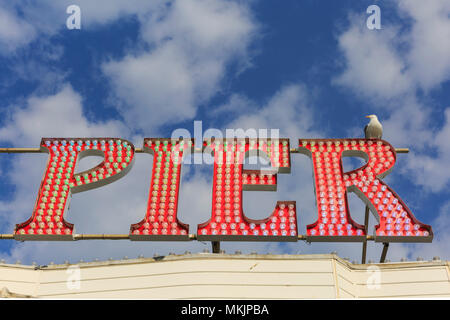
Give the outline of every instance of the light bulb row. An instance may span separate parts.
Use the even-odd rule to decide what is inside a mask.
[[[219,161],[219,163],[237,163],[242,164],[244,159],[240,154],[255,150],[263,152],[270,160],[273,167],[290,167],[290,152],[288,139],[280,139],[273,141],[259,140],[259,142],[252,140],[246,143],[233,141],[225,142],[218,140],[212,142],[210,141],[206,141],[202,144],[220,156],[214,161]]]

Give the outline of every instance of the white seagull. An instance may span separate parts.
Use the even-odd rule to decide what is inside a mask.
[[[374,138],[381,139],[382,137],[383,128],[376,115],[369,115],[365,117],[370,119],[370,122],[366,125],[364,129],[365,137],[367,139]]]

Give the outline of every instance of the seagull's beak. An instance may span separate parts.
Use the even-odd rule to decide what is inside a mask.
[[[372,117],[368,115],[364,117],[369,118]]]

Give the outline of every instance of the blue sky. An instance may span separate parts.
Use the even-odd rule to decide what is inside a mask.
[[[188,0],[166,1],[115,0],[111,1],[17,1],[0,3],[0,142],[2,146],[37,147],[42,136],[116,136],[128,139],[140,147],[144,137],[169,137],[174,129],[185,128],[193,133],[194,120],[202,121],[203,128],[275,128],[294,145],[297,138],[320,137],[360,137],[368,114],[377,114],[384,126],[384,138],[395,146],[411,148],[409,155],[400,154],[393,172],[386,180],[406,202],[418,219],[433,226],[435,238],[432,244],[392,244],[388,259],[449,257],[449,237],[450,131],[450,4],[446,1],[255,1]],[[151,171],[151,157],[139,154],[132,171],[124,178],[106,187],[74,195],[66,220],[75,224],[76,233],[128,233],[129,225],[141,220],[144,215]],[[104,241],[63,243],[33,242],[21,243],[3,239],[0,243],[0,257],[11,262],[18,259],[25,263],[72,260],[160,254],[211,249],[208,243],[143,243]],[[45,155],[4,155],[0,159],[0,233],[12,233],[14,226],[30,217],[46,160]],[[299,232],[305,234],[305,225],[315,221],[316,214],[309,158],[292,154],[293,166],[291,175],[280,175],[277,192],[245,192],[244,209],[248,217],[267,217],[277,200],[296,200],[298,209]],[[211,204],[212,167],[186,164],[181,189],[179,218],[190,225],[193,234],[197,225],[209,218]],[[299,243],[223,243],[226,252],[317,253],[337,251],[340,256],[360,261],[361,244]],[[68,30],[66,7],[73,3],[81,8],[81,30]],[[368,5],[381,7],[381,30],[369,30],[366,25]],[[356,222],[363,223],[364,205],[352,194],[349,207]],[[369,257],[378,261],[382,245],[370,243]],[[86,168],[99,161],[86,159],[79,164]]]

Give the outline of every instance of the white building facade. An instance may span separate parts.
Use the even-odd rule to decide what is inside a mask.
[[[429,261],[370,264],[352,264],[332,254],[322,255],[236,255],[201,253],[199,254],[171,255],[165,257],[82,263],[69,265],[30,266],[7,264],[0,264],[0,293],[2,297],[57,299],[248,299],[317,299],[388,298],[450,298],[450,266],[448,261]]]

